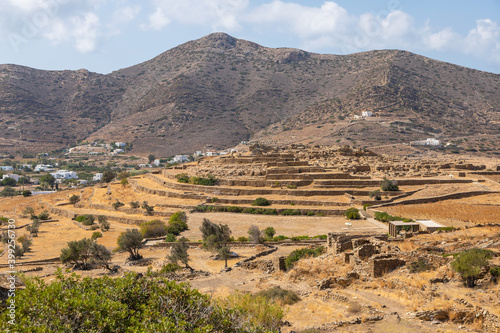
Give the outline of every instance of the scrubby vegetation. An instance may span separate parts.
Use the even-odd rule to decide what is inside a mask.
[[[267,206],[271,205],[271,203],[268,199],[261,197],[257,198],[250,204],[253,206]]]
[[[491,259],[491,251],[480,249],[472,249],[460,252],[455,258],[455,260],[451,263],[451,267],[460,274],[465,285],[471,288],[475,286],[477,281],[481,275],[482,270],[488,266],[488,260]]]
[[[166,279],[149,276],[143,277],[131,273],[122,277],[82,278],[73,274],[65,277],[59,270],[56,280],[48,284],[38,278],[24,278],[26,288],[16,292],[16,318],[14,326],[9,324],[8,310],[0,313],[0,328],[5,331],[26,332],[165,332],[187,333],[198,332],[277,332],[284,314],[282,307],[269,302],[265,297],[255,297],[251,295],[235,294],[226,300],[216,301],[183,283],[179,284]]]
[[[198,177],[196,176],[190,177],[185,173],[181,173],[183,174],[178,174],[175,176],[178,182],[183,183],[188,183],[197,185],[210,186],[215,186],[217,183],[217,178],[214,176],[210,174],[205,177]]]
[[[261,296],[271,301],[280,303],[282,305],[291,305],[297,303],[301,298],[294,292],[290,290],[284,289],[278,286],[270,289],[260,291],[255,295]]]
[[[395,183],[393,180],[390,180],[386,178],[384,178],[380,185],[381,190],[384,191],[398,191],[399,189],[399,188]]]
[[[153,221],[143,222],[140,226],[140,230],[143,238],[147,238],[162,237],[166,235],[168,229],[166,225],[163,221],[157,220],[151,220]]]
[[[354,207],[351,207],[344,212],[344,216],[348,219],[360,219],[361,217],[361,216],[358,209]]]
[[[324,253],[326,249],[322,246],[312,249],[306,248],[295,250],[289,254],[285,260],[285,266],[287,270],[291,269],[297,261],[305,257],[315,257],[320,255]]]

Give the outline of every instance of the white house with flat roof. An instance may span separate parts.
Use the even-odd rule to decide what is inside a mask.
[[[5,178],[9,178],[14,179],[17,183],[19,180],[20,176],[16,174],[4,174],[2,178],[3,181]]]
[[[35,172],[46,171],[53,171],[54,169],[53,165],[45,164],[39,164],[35,166],[34,170]]]
[[[101,181],[103,176],[103,173],[96,173],[95,175],[94,173],[93,180],[94,181]]]
[[[189,160],[188,156],[186,155],[175,155],[173,159],[173,161],[177,163],[181,163],[188,162]]]
[[[13,171],[13,167],[11,166],[0,166],[0,170],[5,171]]]
[[[63,180],[64,179],[68,179],[66,180],[73,179],[78,179],[78,175],[74,171],[62,170],[57,170],[57,171],[50,173],[54,178]]]

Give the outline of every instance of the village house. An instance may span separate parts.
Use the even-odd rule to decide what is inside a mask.
[[[36,165],[34,170],[35,172],[46,171],[54,171],[54,169],[53,165],[45,164],[39,164],[37,165]]]
[[[78,179],[78,175],[74,171],[62,170],[58,170],[55,172],[50,173],[54,178],[64,180],[74,179]]]
[[[13,167],[11,166],[0,166],[0,170],[5,171],[13,171]]]
[[[96,173],[95,175],[94,173],[93,180],[94,181],[101,181],[103,176],[103,173]]]
[[[16,174],[4,174],[2,178],[3,181],[5,178],[9,178],[14,179],[17,183],[19,180],[20,176]]]
[[[173,159],[173,162],[177,163],[181,163],[188,162],[189,160],[188,156],[186,155],[175,155]]]

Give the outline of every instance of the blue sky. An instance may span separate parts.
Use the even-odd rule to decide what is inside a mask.
[[[350,1],[346,0],[329,1],[309,0],[278,1],[268,0],[144,0],[140,1],[122,0],[0,0],[0,64],[11,63],[43,69],[86,69],[101,73],[106,73],[145,61],[179,44],[219,31],[269,47],[293,47],[320,53],[345,54],[376,49],[401,49],[455,64],[500,74],[500,0],[453,1],[449,0],[369,0]]]

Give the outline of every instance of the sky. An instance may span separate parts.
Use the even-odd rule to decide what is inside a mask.
[[[500,0],[451,1],[447,0],[340,0],[333,1],[313,0],[143,0],[139,1],[123,0],[0,0],[0,64],[10,63],[48,70],[85,69],[104,74],[148,60],[182,43],[200,38],[213,32],[225,32],[235,37],[252,41],[267,47],[293,47],[316,53],[347,54],[378,49],[402,49],[435,59],[489,72],[500,74]]]

